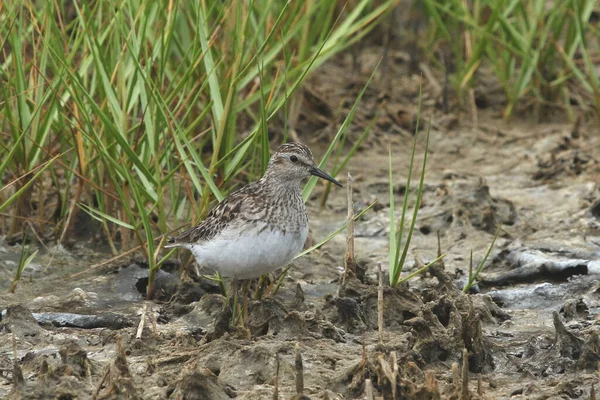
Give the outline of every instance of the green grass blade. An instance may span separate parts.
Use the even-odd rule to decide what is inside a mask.
[[[395,205],[392,162],[392,153],[391,146],[388,150],[389,174],[389,220],[389,239],[388,262],[388,267],[390,284],[394,283],[392,279],[394,275],[393,271],[395,270],[397,264],[396,263],[395,255],[397,254],[397,248],[396,248],[398,240],[397,238],[398,232],[396,232],[396,224]],[[406,204],[405,200],[404,204]]]
[[[417,217],[421,202],[427,159],[428,148],[430,135],[431,117],[430,118],[427,131],[424,155],[420,180],[414,209],[412,219],[402,253],[398,266],[394,271],[395,272],[393,282],[396,286],[405,261],[407,256],[409,247]]]
[[[107,220],[117,225],[135,231],[136,227],[130,224],[120,220],[101,211],[93,208],[88,205],[83,203],[79,203],[79,205],[89,216],[98,221],[103,223]]]
[[[31,186],[52,164],[58,158],[63,155],[61,154],[55,156],[51,159],[45,162],[45,163],[38,167],[38,171],[18,190],[0,205],[0,212],[4,211],[5,209],[21,196],[24,192],[28,190]],[[3,187],[0,191],[4,190],[12,184],[10,183]],[[28,175],[32,173],[35,169],[20,178],[21,179]],[[15,180],[11,183],[14,184]]]
[[[369,78],[359,93],[346,117],[332,140],[319,165],[320,169],[324,167],[335,147],[345,131],[352,121],[357,107],[371,82],[377,70],[381,63],[380,59]],[[302,191],[304,202],[308,199],[317,182],[318,177],[311,177]]]
[[[419,275],[426,271],[431,266],[437,262],[443,259],[447,254],[442,254],[432,261],[408,275],[400,279],[398,279],[398,281],[397,285],[398,285],[404,282],[408,281],[414,277]]]
[[[349,222],[345,222],[344,224],[330,234],[324,239],[316,244],[307,249],[303,251],[294,258],[295,259],[299,258],[313,251],[314,250],[319,248],[332,239],[347,228]],[[374,201],[354,216],[353,221],[356,221],[372,208],[378,201]]]
[[[475,283],[480,273],[483,269],[488,258],[494,245],[496,240],[498,237],[502,227],[498,227],[495,234],[493,239],[486,251],[485,255],[481,261],[478,265],[474,274],[470,273],[469,275],[469,279],[466,285],[464,286],[463,291],[466,294]],[[472,264],[472,254],[471,256],[471,266]]]

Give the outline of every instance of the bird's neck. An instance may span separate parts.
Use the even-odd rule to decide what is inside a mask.
[[[268,190],[275,192],[285,192],[301,194],[300,186],[301,182],[296,179],[286,179],[283,177],[272,174],[266,173],[265,174],[262,179],[264,186],[268,188]]]
[[[308,224],[308,220],[305,206],[300,187],[300,181],[291,179],[287,180],[273,179],[267,178],[261,183],[266,194],[262,197],[268,204],[269,214],[265,217],[270,226],[274,227],[283,232],[295,232],[300,233],[305,231]]]

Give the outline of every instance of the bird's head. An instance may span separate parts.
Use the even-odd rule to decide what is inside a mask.
[[[312,176],[316,176],[327,180],[342,188],[341,183],[320,169],[315,162],[311,151],[308,147],[299,143],[293,142],[281,145],[271,157],[265,175],[266,177],[279,180],[280,182],[299,183],[303,180]]]

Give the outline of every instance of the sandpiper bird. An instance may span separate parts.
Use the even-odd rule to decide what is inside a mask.
[[[312,175],[323,178],[342,188],[339,182],[316,166],[310,149],[299,143],[288,143],[280,146],[270,159],[264,176],[258,181],[251,183],[232,193],[215,207],[200,224],[184,232],[164,247],[181,247],[190,250],[200,268],[219,273],[223,276],[241,280],[255,278],[289,264],[302,249],[308,235],[308,219],[300,188],[301,182]]]

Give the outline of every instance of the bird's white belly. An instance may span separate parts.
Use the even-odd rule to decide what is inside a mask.
[[[264,226],[257,226],[252,229],[245,230],[242,234],[227,229],[212,240],[199,244],[190,244],[186,246],[193,254],[199,266],[208,272],[215,271],[226,277],[235,277],[239,279],[254,278],[273,271],[290,263],[297,254],[302,250],[308,234],[308,227],[304,227],[300,232],[287,232],[283,234],[280,230],[262,229]]]

